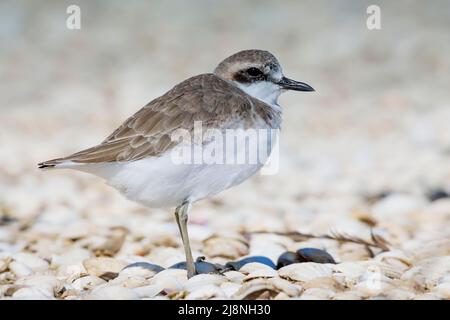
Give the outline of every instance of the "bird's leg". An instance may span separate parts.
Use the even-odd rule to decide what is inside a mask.
[[[175,211],[175,216],[180,232],[184,248],[186,259],[186,265],[188,278],[190,278],[196,274],[194,261],[191,250],[190,245],[187,227],[188,215],[191,206],[191,202],[184,202],[181,206],[177,207]]]

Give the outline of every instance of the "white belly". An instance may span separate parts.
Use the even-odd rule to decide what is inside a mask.
[[[77,166],[76,169],[97,175],[106,179],[108,184],[116,188],[129,199],[143,204],[149,207],[170,207],[177,206],[187,200],[193,202],[218,193],[242,182],[258,171],[263,165],[271,151],[271,143],[263,152],[238,144],[234,153],[238,159],[238,155],[245,154],[244,159],[249,160],[248,153],[257,151],[260,155],[259,161],[246,161],[242,164],[207,164],[202,162],[198,164],[175,164],[170,150],[159,157],[152,157],[130,162],[100,164],[84,166]],[[267,143],[263,138],[262,144]]]

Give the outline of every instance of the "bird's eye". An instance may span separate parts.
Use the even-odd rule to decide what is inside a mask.
[[[263,74],[261,73],[263,72],[259,69],[255,67],[250,67],[252,68],[247,69],[246,73],[253,77]]]

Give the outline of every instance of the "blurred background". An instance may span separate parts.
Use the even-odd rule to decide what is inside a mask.
[[[268,50],[279,59],[287,76],[311,84],[317,92],[305,94],[289,92],[279,98],[285,114],[280,146],[280,172],[273,176],[258,175],[241,185],[195,205],[192,211],[191,226],[194,250],[208,255],[201,243],[208,235],[222,232],[299,230],[318,233],[336,229],[363,236],[368,234],[370,227],[376,227],[390,240],[405,248],[416,248],[429,241],[450,238],[450,205],[445,200],[450,188],[450,1],[342,1],[338,0],[292,1],[31,1],[0,1],[0,70],[2,103],[0,107],[0,211],[11,219],[32,219],[31,233],[21,233],[6,224],[0,228],[0,242],[4,250],[20,250],[43,239],[52,239],[53,243],[38,250],[61,251],[66,237],[83,237],[96,232],[100,234],[110,227],[123,226],[130,231],[128,242],[151,246],[168,239],[179,245],[178,234],[169,209],[150,210],[130,203],[96,177],[69,171],[38,172],[36,164],[41,161],[69,154],[100,142],[131,114],[181,81],[193,75],[211,72],[220,61],[239,50],[254,48]],[[81,7],[81,30],[68,30],[66,9],[71,3]],[[381,30],[368,30],[366,9],[372,3],[381,7]],[[336,251],[332,252],[341,259],[352,259],[349,252]],[[183,260],[182,249],[175,246],[176,260]],[[442,197],[438,210],[433,202]],[[129,255],[136,249],[121,249]],[[249,251],[261,250],[256,243]]]

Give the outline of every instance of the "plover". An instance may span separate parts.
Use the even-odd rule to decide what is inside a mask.
[[[187,163],[174,163],[171,153],[182,143],[172,137],[179,128],[192,133],[196,123],[200,122],[203,128],[219,129],[219,133],[229,129],[279,129],[281,122],[281,109],[276,100],[284,90],[307,91],[315,91],[312,87],[304,83],[285,78],[278,60],[270,52],[261,50],[245,50],[237,53],[223,60],[212,73],[198,75],[181,82],[166,93],[150,102],[127,120],[100,144],[65,157],[38,163],[39,168],[68,168],[90,173],[105,179],[110,185],[116,188],[128,198],[150,207],[175,207],[175,217],[181,236],[185,252],[188,277],[195,275],[195,266],[190,247],[187,227],[188,213],[193,203],[206,197],[211,196],[240,183],[247,179],[261,168],[266,158],[261,159],[255,163],[233,164]],[[233,149],[233,153],[249,153],[245,146],[239,145]],[[212,142],[209,138],[203,138],[196,144],[205,145]]]

